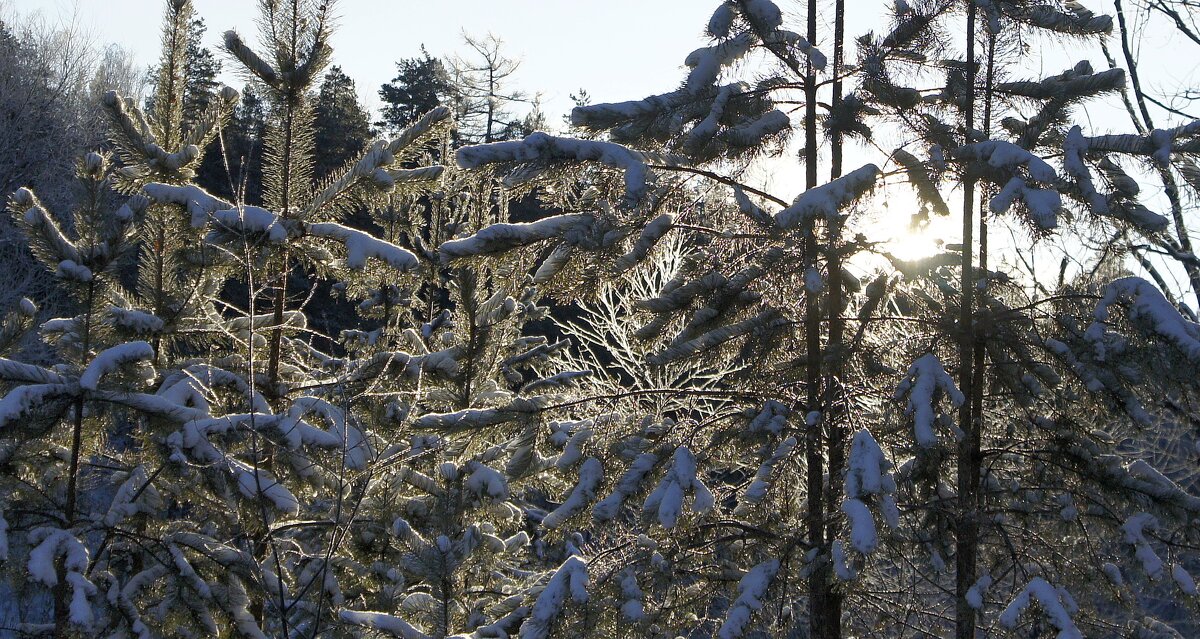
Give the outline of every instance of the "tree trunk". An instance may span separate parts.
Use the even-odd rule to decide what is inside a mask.
[[[827,368],[824,389],[828,438],[827,446],[829,483],[826,492],[826,515],[830,520],[839,509],[842,494],[840,478],[844,472],[847,434],[844,394],[842,383],[844,360],[843,346],[845,323],[843,319],[844,292],[841,274],[842,268],[841,223],[830,221],[827,241],[829,334],[825,360]],[[843,95],[842,75],[844,63],[845,0],[835,0],[832,98],[830,102],[832,112],[840,108]],[[825,639],[840,639],[843,593],[831,587],[828,596]],[[843,169],[843,139],[841,133],[835,131],[831,139],[831,180],[842,176]]]
[[[63,520],[63,530],[71,530],[77,515],[79,465],[82,449],[83,411],[85,405],[81,395],[74,400],[73,425],[66,497]],[[55,562],[57,583],[53,590],[54,604],[55,637],[62,639],[70,636],[69,623],[69,601],[70,597],[64,558],[60,558]],[[89,282],[86,300],[84,328],[81,352],[81,357],[84,362],[88,359],[91,346],[92,311],[95,299],[95,282]]]
[[[806,515],[809,541],[812,546],[818,549],[817,563],[808,579],[810,637],[826,637],[829,624],[830,583],[830,557],[826,542],[825,525],[823,419],[818,419],[816,424],[808,424],[805,438],[806,480],[808,510]],[[819,300],[816,293],[807,290],[805,298],[806,386],[806,411],[821,411],[821,348]],[[818,175],[817,100],[817,78],[813,63],[808,61],[804,85],[805,97],[805,113],[804,117],[806,188],[811,189],[817,185]],[[816,268],[818,253],[817,227],[814,219],[806,228],[804,263],[806,270]],[[817,34],[817,0],[808,0],[807,38],[815,46]]]
[[[975,275],[973,264],[973,229],[975,207],[975,179],[969,166],[963,186],[961,289],[959,321],[959,384],[966,399],[960,408],[959,425],[965,434],[959,444],[957,481],[958,497],[956,520],[956,598],[955,605],[956,639],[975,639],[976,611],[968,604],[966,594],[976,581],[978,538],[979,429],[975,411],[975,332],[973,322]],[[967,96],[964,117],[963,143],[970,143],[975,121],[975,97],[976,65],[975,56],[976,4],[969,1],[967,12],[966,56]]]

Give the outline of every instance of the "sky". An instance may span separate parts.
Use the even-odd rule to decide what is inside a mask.
[[[378,87],[395,76],[397,60],[418,56],[423,43],[434,57],[464,52],[462,33],[477,35],[492,33],[504,40],[507,54],[522,61],[513,88],[541,94],[543,109],[555,124],[573,106],[569,94],[585,88],[596,102],[623,101],[672,90],[683,77],[682,61],[690,51],[705,44],[703,29],[718,0],[379,0],[337,0],[337,28],[333,38],[334,60],[356,83],[362,102],[373,110],[379,109]],[[0,0],[0,5],[23,15],[38,13],[52,22],[76,22],[100,44],[116,43],[132,52],[139,64],[151,65],[159,58],[161,21],[165,0]],[[250,0],[192,0],[197,14],[207,23],[206,45],[219,52],[221,33],[233,27],[252,40],[258,35],[254,22],[257,3]],[[1198,65],[1190,61],[1173,62],[1181,40],[1164,27],[1138,43],[1143,55],[1173,63],[1146,67],[1144,81],[1149,88],[1195,79]],[[1089,44],[1084,51],[1055,45],[1029,63],[1034,75],[1057,73],[1084,56],[1100,69],[1105,64],[1098,48]],[[888,19],[882,10],[888,0],[850,0],[847,32],[852,35],[882,29]],[[226,72],[222,80],[239,89],[244,81],[231,72],[238,65],[220,53]],[[777,0],[795,24],[800,24],[798,0]],[[1090,8],[1101,12],[1110,4],[1101,0],[1084,0]]]
[[[690,51],[707,43],[703,29],[719,0],[337,0],[337,29],[333,37],[334,61],[355,81],[362,103],[375,112],[379,109],[378,87],[395,76],[397,60],[418,56],[422,43],[434,57],[464,52],[463,33],[478,35],[493,33],[504,40],[507,54],[522,61],[513,88],[541,94],[542,107],[554,129],[573,105],[570,94],[586,88],[594,103],[635,99],[675,89],[684,76],[682,61]],[[165,0],[0,0],[0,8],[23,15],[38,13],[50,23],[74,23],[90,33],[96,44],[116,43],[132,53],[139,65],[155,64],[160,50],[160,28]],[[1162,23],[1152,25],[1135,45],[1138,57],[1156,62],[1142,65],[1143,85],[1149,89],[1196,85],[1198,64],[1189,54],[1198,50]],[[251,0],[192,0],[197,13],[207,24],[206,44],[222,59],[226,71],[221,81],[240,89],[245,80],[230,72],[239,65],[220,52],[221,33],[235,27],[252,42],[257,38],[256,3]],[[1098,70],[1107,67],[1099,47],[1092,43],[1065,45],[1056,41],[1025,58],[1023,75],[1033,78],[1059,73],[1081,59],[1089,59]],[[906,239],[897,248],[919,254],[932,251],[933,233],[917,242],[903,234],[908,211],[916,206],[911,192],[889,192],[873,216],[885,221],[886,230]],[[788,197],[802,191],[802,169],[789,153],[763,166],[761,185]],[[1118,99],[1090,105],[1077,116],[1088,132],[1128,131],[1131,126]],[[853,36],[886,27],[889,18],[882,9],[892,0],[849,0],[847,32]],[[791,24],[802,24],[799,0],[777,0]],[[1112,13],[1110,0],[1082,0],[1085,5],[1098,12]],[[1158,127],[1178,121],[1159,111]],[[937,235],[957,234],[952,228]]]
[[[361,99],[370,109],[378,108],[378,86],[395,77],[397,60],[418,56],[423,43],[434,57],[463,52],[462,34],[485,35],[490,31],[505,41],[507,54],[523,61],[515,77],[515,88],[543,95],[543,110],[555,120],[573,106],[569,96],[583,87],[598,101],[618,101],[670,90],[681,77],[680,65],[686,54],[701,43],[701,32],[715,3],[692,0],[606,0],[602,2],[578,2],[574,0],[339,0],[337,28],[333,38],[334,60],[356,83]],[[38,11],[51,20],[78,20],[99,43],[115,42],[132,52],[139,63],[147,66],[157,60],[164,0],[7,0],[20,15]],[[234,28],[251,39],[256,38],[256,3],[249,0],[193,0],[197,15],[206,20],[206,44],[217,52],[222,32]],[[240,89],[241,79],[229,73],[223,80]],[[222,56],[225,69],[234,69],[235,63]]]

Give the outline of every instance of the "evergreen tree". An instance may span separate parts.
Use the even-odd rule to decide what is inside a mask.
[[[188,25],[184,67],[183,120],[187,127],[193,126],[207,109],[212,99],[217,93],[220,87],[216,79],[221,70],[221,63],[209,49],[203,46],[203,37],[207,29],[202,18],[196,17]]]
[[[375,125],[385,131],[394,132],[415,122],[420,116],[436,107],[449,104],[454,91],[449,81],[449,75],[442,61],[431,56],[422,45],[420,57],[403,59],[396,63],[398,72],[395,78],[380,87],[379,96],[384,103],[380,120]]]
[[[1060,530],[1058,521],[1076,521],[1077,509],[1061,506],[1049,517],[1026,501],[1107,503],[1087,513],[1087,524],[1105,529],[1109,541],[1095,551],[1117,561],[1122,540],[1136,549],[1147,526],[1170,528],[1168,537],[1182,540],[1195,501],[1136,457],[1119,457],[1122,451],[1085,426],[1075,444],[1093,451],[1064,467],[1016,460],[1050,460],[1064,453],[1044,432],[1060,437],[1072,427],[1053,416],[1067,409],[1138,429],[1177,411],[1178,400],[1155,402],[1157,396],[1191,397],[1196,391],[1181,379],[1141,368],[1131,354],[1101,375],[1078,355],[1084,333],[1105,344],[1107,315],[1123,299],[1153,316],[1148,325],[1194,327],[1153,286],[1136,279],[1115,280],[1080,306],[1064,305],[1056,295],[1026,298],[987,260],[986,226],[993,216],[1015,215],[1035,236],[1057,229],[1066,198],[1086,212],[1148,231],[1163,227],[1158,216],[1095,190],[1082,147],[1100,153],[1117,151],[1116,138],[1082,138],[1064,125],[1071,105],[1120,86],[1120,73],[1095,73],[1086,64],[1042,81],[998,82],[994,38],[1025,28],[1084,38],[1105,31],[1112,22],[1070,2],[1064,9],[1010,3],[897,3],[898,23],[884,36],[863,38],[856,94],[838,95],[824,122],[833,137],[870,135],[877,113],[915,128],[912,144],[931,148],[926,163],[904,150],[892,154],[895,170],[883,173],[873,164],[817,185],[819,123],[816,73],[827,58],[811,43],[817,40],[815,3],[809,5],[807,38],[784,29],[782,13],[771,2],[723,2],[708,25],[716,41],[686,59],[691,71],[682,89],[636,101],[576,108],[572,122],[644,150],[538,135],[459,151],[459,164],[519,166],[509,180],[537,174],[565,162],[593,161],[624,171],[625,205],[604,210],[613,226],[642,228],[639,244],[646,251],[673,226],[729,240],[741,238],[726,250],[699,241],[680,273],[640,307],[653,313],[638,335],[649,340],[674,335],[646,360],[654,366],[699,356],[751,371],[748,388],[737,385],[737,375],[722,376],[729,392],[753,390],[769,402],[749,408],[749,427],[723,422],[745,436],[761,431],[760,463],[747,458],[748,447],[730,448],[727,455],[716,442],[735,441],[718,417],[704,420],[706,477],[733,477],[735,488],[717,494],[718,522],[701,517],[694,544],[725,524],[736,531],[715,539],[737,541],[731,558],[745,574],[735,594],[722,594],[724,583],[696,578],[697,568],[670,562],[675,583],[691,581],[712,608],[729,611],[721,628],[702,631],[739,637],[752,612],[801,636],[840,636],[845,622],[865,627],[914,621],[892,616],[888,608],[863,616],[864,592],[846,587],[851,581],[886,590],[898,587],[884,575],[903,574],[903,553],[890,559],[877,556],[879,518],[893,531],[893,541],[923,549],[934,569],[917,566],[904,583],[930,584],[910,591],[918,609],[945,610],[960,636],[974,636],[988,596],[1010,605],[988,623],[1016,629],[1030,600],[1038,600],[1046,621],[1065,636],[1081,636],[1148,612],[1118,601],[1091,602],[1085,611],[1068,593],[1104,578],[1103,561],[1084,566],[1031,530]],[[846,242],[840,229],[856,219],[853,203],[886,176],[907,176],[931,213],[950,213],[935,184],[942,175],[959,183],[964,192],[962,252],[911,264],[892,259],[896,271],[872,275],[868,287],[839,266],[873,247],[862,236]],[[808,189],[790,202],[739,183],[737,177],[686,166],[652,153],[665,149],[696,162],[754,156],[793,127],[772,96],[803,92],[803,149]],[[646,212],[667,175],[694,172],[733,187],[736,209],[749,221],[723,230],[707,206],[705,222],[685,218],[647,223]],[[946,18],[968,18],[966,59],[935,68],[916,52],[921,43],[933,42]],[[725,67],[757,51],[778,62],[780,73],[752,84],[719,82]],[[1001,91],[1037,105],[1032,115],[1003,121],[1014,141],[991,139]],[[894,68],[908,65],[922,79],[941,74],[945,87],[929,95],[904,87]],[[1193,339],[1138,342],[1176,364],[1187,358]],[[557,271],[580,259],[571,256],[571,233],[545,264]],[[677,526],[677,501],[665,516],[657,490],[647,499],[665,529]],[[975,236],[977,184],[990,192],[989,215]],[[1166,148],[1135,138],[1119,147],[1187,153],[1186,141]],[[688,534],[656,539],[658,552],[687,550]],[[655,619],[678,633],[690,627],[665,609]],[[1133,378],[1154,377],[1165,385],[1159,392],[1130,385]],[[1037,153],[1066,153],[1062,176]],[[932,331],[908,331],[906,318],[933,318]],[[894,466],[884,451],[912,451],[913,460]],[[906,402],[906,411],[876,413],[891,397]],[[1065,380],[1084,373],[1093,390],[1082,393]],[[935,428],[955,425],[956,443],[943,444]],[[678,457],[658,487],[678,485]],[[942,363],[958,353],[958,385]],[[986,75],[976,54],[977,37],[987,47]],[[1005,495],[1004,486],[1056,486]],[[1192,592],[1185,567],[1177,570],[1181,592]],[[938,629],[937,611],[915,625]],[[850,436],[844,418],[869,427]],[[1028,428],[1014,442],[1012,420]],[[914,439],[891,441],[878,437],[915,434]],[[835,70],[841,65],[835,24]],[[778,606],[763,606],[764,597],[778,596]],[[1143,566],[1162,575],[1160,561]],[[1178,140],[1185,128],[1159,138]],[[946,571],[946,558],[954,556],[956,569]]]
[[[314,145],[317,150],[314,173],[319,179],[327,176],[353,158],[357,157],[371,140],[369,117],[358,101],[353,80],[346,76],[338,66],[332,66],[323,78],[314,109]]]
[[[197,178],[197,184],[206,190],[222,198],[254,205],[262,205],[262,189],[263,149],[266,130],[266,114],[264,102],[251,85],[246,85],[241,92],[241,99],[217,142],[223,149],[223,155],[212,148],[205,154]]]
[[[845,3],[834,1],[830,35],[809,1],[802,37],[770,0],[717,1],[705,45],[688,55],[685,82],[669,92],[615,105],[580,102],[571,118],[584,140],[539,133],[456,149],[450,107],[435,107],[385,139],[359,145],[367,126],[349,80],[334,68],[314,90],[329,58],[331,3],[263,0],[261,55],[229,31],[224,44],[255,81],[245,95],[221,88],[193,121],[186,116],[188,33],[196,23],[188,0],[167,0],[163,57],[149,114],[116,92],[105,97],[113,157],[90,153],[77,164],[80,207],[54,210],[26,188],[8,206],[34,254],[70,301],[70,316],[34,324],[40,306],[23,299],[0,322],[0,559],[7,574],[28,584],[17,632],[68,636],[409,637],[743,637],[936,636],[1181,637],[1193,632],[1200,498],[1194,492],[1200,329],[1162,289],[1125,271],[1112,251],[1138,238],[1187,253],[1163,238],[1171,222],[1140,200],[1135,175],[1197,161],[1200,125],[1107,135],[1074,124],[1073,110],[1124,87],[1124,73],[1080,64],[1046,78],[1025,78],[1016,55],[1035,35],[1089,41],[1113,25],[1075,3],[927,0],[896,3],[889,28],[859,38],[855,63],[846,62]],[[962,240],[939,255],[902,261],[872,236],[867,210],[898,187],[917,193],[916,221],[952,215],[948,199],[961,197]],[[1072,246],[1091,270],[1023,282],[998,256],[997,227],[1046,252],[1052,237],[1104,239]],[[785,150],[795,136],[805,173],[803,190],[782,195],[749,183],[754,161]],[[336,335],[320,329],[311,299],[321,281],[353,307],[355,320]],[[200,151],[221,133],[228,170],[207,190]],[[536,195],[555,213],[523,224],[509,218],[515,203]],[[480,141],[516,133],[496,112],[475,124]],[[577,305],[570,319],[551,314],[546,300]],[[562,340],[536,333],[552,317]],[[262,199],[248,201],[259,170]],[[44,347],[23,350],[34,330]],[[847,158],[876,160],[847,170]]]

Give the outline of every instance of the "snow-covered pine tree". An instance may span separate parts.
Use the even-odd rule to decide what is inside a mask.
[[[791,127],[785,115],[770,113],[770,91],[806,88],[802,57],[822,59],[807,39],[781,29],[782,13],[770,2],[723,2],[709,25],[717,44],[695,51],[686,62],[692,70],[682,89],[643,100],[577,108],[574,121],[627,146],[534,135],[522,142],[467,148],[458,153],[462,166],[497,163],[516,168],[516,179],[575,161],[590,161],[624,170],[624,203],[608,208],[621,216],[621,226],[643,229],[640,245],[647,248],[664,235],[667,223],[689,232],[716,236],[659,295],[642,306],[658,315],[641,333],[645,339],[682,329],[649,363],[658,364],[702,353],[711,359],[715,347],[749,335],[730,362],[750,361],[761,395],[777,400],[764,406],[750,425],[777,424],[776,446],[765,446],[753,496],[758,496],[778,470],[809,473],[807,530],[797,531],[795,511],[779,508],[761,523],[747,521],[748,500],[742,499],[738,524],[754,528],[729,536],[740,544],[735,566],[748,571],[743,591],[754,605],[744,609],[732,605],[727,623],[717,633],[735,637],[747,628],[751,612],[794,611],[806,598],[812,614],[795,624],[821,636],[837,636],[840,624],[826,617],[836,606],[818,578],[796,593],[787,565],[796,540],[816,549],[797,570],[810,577],[829,564],[838,581],[854,580],[895,593],[897,574],[910,574],[908,584],[958,581],[954,599],[941,596],[943,584],[926,591],[908,586],[917,610],[951,610],[961,633],[975,634],[977,602],[1002,569],[1006,583],[990,595],[1013,605],[1012,612],[985,621],[1014,627],[1031,596],[1038,599],[1049,623],[1068,636],[1082,626],[1098,631],[1130,614],[1105,603],[1085,602],[1083,612],[1063,587],[1104,562],[1085,565],[1041,537],[1063,521],[1035,509],[1029,516],[1011,516],[1008,502],[997,501],[991,474],[999,472],[1018,486],[1044,481],[1048,471],[1062,491],[1059,500],[1102,497],[1125,508],[1135,502],[1169,515],[1173,540],[1186,538],[1189,497],[1164,479],[1159,488],[1115,477],[1127,469],[1150,478],[1149,468],[1097,433],[1085,437],[1097,454],[1108,455],[1111,477],[1082,462],[1063,468],[1050,463],[1020,465],[1016,459],[1053,460],[1059,444],[1031,434],[1015,446],[990,423],[1044,424],[1044,412],[1073,411],[1100,416],[1116,400],[1123,413],[1114,420],[1136,419],[1141,406],[1153,404],[1153,391],[1137,403],[1132,378],[1145,379],[1132,362],[1153,363],[1146,355],[1162,347],[1159,362],[1186,361],[1195,329],[1148,283],[1125,279],[1098,296],[1085,295],[1087,306],[1072,306],[1065,296],[1032,294],[987,261],[986,228],[976,237],[976,183],[982,186],[993,216],[1015,210],[1021,223],[1038,235],[1053,231],[1064,217],[1063,200],[1076,201],[1081,213],[1111,217],[1122,226],[1156,218],[1137,213],[1111,214],[1111,209],[1089,210],[1098,200],[1082,194],[1076,165],[1064,166],[1062,176],[1038,154],[1059,155],[1067,146],[1067,116],[1074,103],[1120,87],[1120,72],[1095,73],[1085,64],[1046,81],[1001,83],[993,55],[997,43],[984,35],[1001,33],[1006,25],[1083,37],[1107,31],[1110,21],[1075,4],[1030,6],[1020,3],[897,2],[898,23],[882,37],[864,37],[857,92],[835,101],[840,107],[825,120],[833,134],[869,134],[875,123],[867,116],[884,113],[904,131],[916,130],[910,140],[929,149],[927,161],[904,149],[886,158],[898,168],[883,175],[906,178],[914,186],[929,212],[950,213],[937,185],[944,175],[965,185],[963,250],[912,264],[892,259],[895,271],[881,275],[850,301],[851,341],[838,355],[852,364],[843,368],[858,376],[828,387],[856,389],[845,394],[860,423],[874,426],[842,444],[849,447],[841,514],[816,511],[812,501],[836,494],[814,469],[835,451],[808,444],[807,469],[794,467],[795,433],[830,445],[818,427],[836,402],[818,391],[816,403],[806,397],[820,383],[811,356],[835,340],[832,334],[811,339],[812,314],[793,301],[798,297],[815,300],[827,310],[835,303],[821,299],[830,279],[850,283],[807,254],[805,240],[816,240],[827,263],[867,248],[861,240],[837,247],[835,233],[815,234],[804,225],[814,217],[842,223],[843,209],[874,184],[880,172],[873,166],[849,173],[826,186],[811,188],[794,201],[774,200],[784,210],[772,216],[761,208],[772,199],[721,172],[693,167],[687,163],[754,153],[761,146],[736,134],[755,122],[755,132],[781,133]],[[1095,342],[1126,342],[1108,334],[1103,324],[1117,299],[1131,306],[1147,327],[1173,325],[1156,330],[1159,341],[1139,343],[1140,359],[1122,360],[1091,393],[1081,393],[1068,381],[1081,373],[1071,346],[1061,350],[1062,333],[1091,333]],[[705,225],[686,219],[647,224],[644,194],[663,184],[665,175],[690,172],[734,186],[740,209],[753,223],[722,228],[719,208],[707,207]],[[967,61],[950,61],[937,72],[918,51],[920,42],[930,42],[947,23],[965,18],[970,24],[967,41],[974,50],[977,37],[989,50],[986,80],[981,56],[970,54]],[[726,64],[763,50],[793,74],[791,83],[772,76],[752,91],[715,82]],[[863,559],[878,547],[876,516],[897,529],[896,541],[924,548],[939,570],[896,571],[908,561],[902,551],[873,565],[881,570],[862,573]],[[896,619],[887,608],[869,615],[850,602],[855,612],[839,618],[871,626],[875,619],[935,629],[942,622],[930,615]],[[939,75],[946,87],[926,94],[905,87],[893,67],[912,64],[925,79]],[[989,125],[1010,101],[1035,105],[1035,113],[1013,122],[1007,140]],[[1159,416],[1182,411],[1195,386],[1172,376],[1158,376],[1165,383],[1174,383],[1171,401],[1152,410]],[[892,476],[888,460],[872,431],[881,436],[914,433],[887,448],[917,453]],[[581,246],[566,235],[543,269],[548,274],[579,259]],[[1108,533],[1107,557],[1119,556],[1125,518],[1091,513]],[[749,465],[743,454],[728,468],[721,468],[715,446],[705,446],[708,476],[735,473]],[[811,354],[777,367],[754,346],[765,344]],[[1005,527],[1006,515],[1018,521],[1024,544],[996,567],[991,566],[1018,530]],[[759,540],[763,556],[784,555],[783,564],[757,563],[749,550]],[[893,391],[904,404],[903,414],[882,410]],[[947,428],[961,443],[958,451],[946,444],[937,429]],[[762,598],[768,591],[779,595],[780,607],[763,607]],[[769,251],[763,245],[791,232],[795,238]],[[946,317],[922,330],[901,329],[907,324]],[[959,350],[958,386],[942,361],[953,363]],[[805,327],[790,343],[779,326]],[[895,508],[896,493],[909,499],[902,519]],[[805,275],[788,289],[778,281],[794,273]],[[724,610],[733,596],[714,598],[712,610]],[[794,419],[788,432],[787,409],[812,419]],[[828,590],[863,596],[863,591],[834,586]],[[1102,200],[1128,212],[1118,196]],[[953,555],[957,570],[946,572],[943,562]],[[975,566],[985,564],[990,572],[985,580]],[[673,483],[670,469],[659,488]],[[803,151],[813,158],[812,137]],[[950,415],[960,409],[958,427]],[[1186,152],[1186,142],[1170,150]],[[787,533],[773,532],[781,522]]]
[[[592,160],[624,171],[624,184],[585,224],[614,229],[597,248],[581,245],[567,234],[540,271],[548,276],[570,264],[571,255],[601,248],[599,268],[617,276],[647,255],[664,236],[678,228],[697,233],[682,266],[654,297],[638,303],[643,325],[637,336],[656,345],[647,360],[654,367],[692,361],[692,371],[731,369],[713,395],[728,398],[760,397],[755,405],[698,416],[685,410],[669,417],[695,426],[676,430],[646,456],[634,457],[614,486],[612,503],[596,509],[606,519],[627,517],[621,504],[658,482],[642,508],[660,523],[639,560],[645,573],[663,576],[662,609],[645,609],[647,619],[670,632],[713,631],[722,636],[741,636],[759,609],[786,627],[835,633],[830,553],[823,467],[828,449],[822,415],[845,398],[821,392],[825,317],[842,317],[842,289],[861,284],[842,273],[841,262],[866,246],[861,240],[837,246],[837,275],[828,276],[829,238],[840,236],[841,213],[875,184],[879,169],[870,164],[817,187],[816,76],[827,60],[806,38],[783,28],[781,11],[771,2],[722,2],[709,25],[715,44],[694,51],[685,61],[692,70],[680,90],[638,101],[580,107],[573,114],[575,124],[644,150],[637,152],[610,142],[571,140],[536,134],[523,142],[466,148],[458,153],[461,166],[513,161],[537,168],[567,160]],[[793,123],[774,101],[802,89],[811,108],[805,123],[809,191],[790,203],[702,167],[707,162],[752,158],[783,142]],[[657,216],[672,174],[698,174],[735,188],[735,203],[707,202],[705,207]],[[768,59],[777,70],[753,86],[726,78],[734,62],[749,55]],[[695,513],[736,513],[738,518],[675,534],[686,494],[693,496]],[[714,626],[669,603],[679,597],[712,601],[711,610],[729,618]],[[705,574],[692,550],[717,544],[722,571]],[[816,584],[807,621],[792,614],[802,603],[795,585]],[[762,600],[772,583],[779,583],[779,606],[764,608]],[[731,588],[726,575],[751,570],[738,592]],[[706,483],[716,478],[724,482],[715,501]],[[752,197],[784,210],[773,217]],[[825,291],[832,280],[839,294],[830,301]],[[831,435],[845,438],[846,429],[828,429]],[[631,443],[644,434],[622,433]]]
[[[887,36],[865,40],[863,90],[877,109],[915,126],[913,141],[930,146],[929,162],[898,154],[892,156],[919,178],[918,191],[930,206],[945,207],[927,185],[929,175],[954,175],[964,194],[960,283],[929,270],[935,286],[911,304],[938,315],[957,306],[960,406],[955,486],[933,469],[939,456],[918,449],[917,464],[903,468],[901,489],[918,489],[928,496],[924,539],[937,539],[936,531],[954,531],[957,637],[972,637],[980,625],[1015,627],[1030,596],[1036,596],[1047,621],[1066,636],[1107,632],[1127,615],[1135,619],[1145,613],[1122,598],[1079,606],[1069,595],[1101,580],[1102,560],[1086,563],[1060,553],[1059,546],[1031,540],[1045,534],[1090,537],[1103,529],[1103,542],[1086,542],[1097,559],[1119,556],[1117,540],[1128,536],[1121,513],[1140,508],[1165,509],[1181,534],[1193,516],[1178,485],[1149,497],[1122,479],[1115,480],[1083,461],[1062,462],[1062,443],[1047,439],[1040,429],[1051,423],[1063,437],[1062,414],[1090,417],[1071,422],[1077,444],[1106,457],[1111,474],[1151,472],[1146,459],[1138,459],[1138,443],[1155,437],[1130,426],[1175,421],[1181,397],[1194,396],[1194,384],[1162,372],[1151,373],[1159,361],[1187,360],[1189,347],[1174,340],[1120,339],[1132,357],[1117,364],[1114,352],[1096,374],[1091,352],[1076,358],[1077,338],[1088,329],[1098,342],[1112,301],[1156,305],[1156,317],[1189,325],[1158,289],[1133,277],[1090,289],[1049,291],[1033,282],[1019,282],[988,261],[988,226],[1023,227],[1035,241],[1057,232],[1099,227],[1119,238],[1131,233],[1155,236],[1167,223],[1121,190],[1106,193],[1089,166],[1115,167],[1102,145],[1089,156],[1086,137],[1068,120],[1077,104],[1123,87],[1124,75],[1117,69],[1096,73],[1085,60],[1057,76],[1039,80],[999,81],[1015,67],[1004,51],[1023,45],[1022,35],[1030,31],[1053,32],[1057,37],[1086,38],[1109,31],[1112,21],[1069,1],[1060,7],[966,2],[967,60],[951,66],[941,93],[916,101],[895,98],[914,94],[901,86],[897,67],[914,66],[920,78],[923,59],[902,53],[935,36],[938,24],[956,13],[951,3],[917,3],[903,8]],[[985,615],[988,597],[1013,604],[994,622]],[[917,446],[929,449],[929,430],[917,433]],[[1044,160],[1046,156],[1061,156],[1061,173]],[[1105,517],[1094,504],[1114,504]],[[918,427],[922,415],[908,398]],[[1065,526],[1046,513],[1057,511]]]
[[[60,636],[104,630],[114,636],[211,636],[229,629],[241,636],[259,637],[334,619],[328,604],[337,586],[319,559],[331,546],[324,532],[339,525],[276,525],[302,511],[323,514],[334,504],[311,487],[349,485],[345,473],[363,468],[371,448],[356,418],[312,392],[285,391],[276,410],[256,387],[268,380],[256,355],[267,343],[259,329],[271,330],[272,316],[254,313],[255,271],[276,256],[289,231],[320,266],[353,275],[366,269],[371,281],[417,264],[409,251],[335,222],[284,222],[272,211],[216,199],[190,183],[204,143],[213,135],[237,94],[226,91],[201,122],[183,130],[179,110],[183,84],[183,28],[192,13],[189,2],[170,0],[155,112],[148,118],[130,102],[112,94],[106,102],[115,123],[114,145],[124,166],[110,173],[106,157],[92,153],[81,164],[85,206],[73,217],[53,218],[28,190],[18,191],[10,206],[26,228],[36,255],[80,298],[81,315],[44,323],[42,333],[57,347],[53,369],[6,360],[4,408],[6,464],[6,535],[32,531],[8,556],[26,565],[33,580],[56,588],[52,623],[44,626]],[[409,147],[446,117],[441,110],[390,142],[378,142],[305,202],[309,216],[338,217],[348,201],[367,202],[436,178],[441,168],[413,165]],[[287,337],[289,383],[338,380],[338,367],[306,341]],[[241,304],[215,297],[226,278],[246,274],[251,298]],[[123,289],[122,260],[139,250],[136,293]],[[109,184],[132,195],[123,206],[106,208]],[[304,329],[303,314],[287,313],[288,329]],[[266,19],[280,19],[278,7],[266,7]],[[25,628],[47,621],[33,614]]]

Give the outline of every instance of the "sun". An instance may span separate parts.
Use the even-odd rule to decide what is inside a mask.
[[[945,242],[954,240],[956,236],[952,220],[932,216],[918,224],[914,224],[914,216],[920,212],[921,206],[912,190],[903,185],[882,187],[864,207],[854,230],[864,234],[869,241],[877,243],[881,252],[886,252],[901,260],[914,260],[940,253]]]

